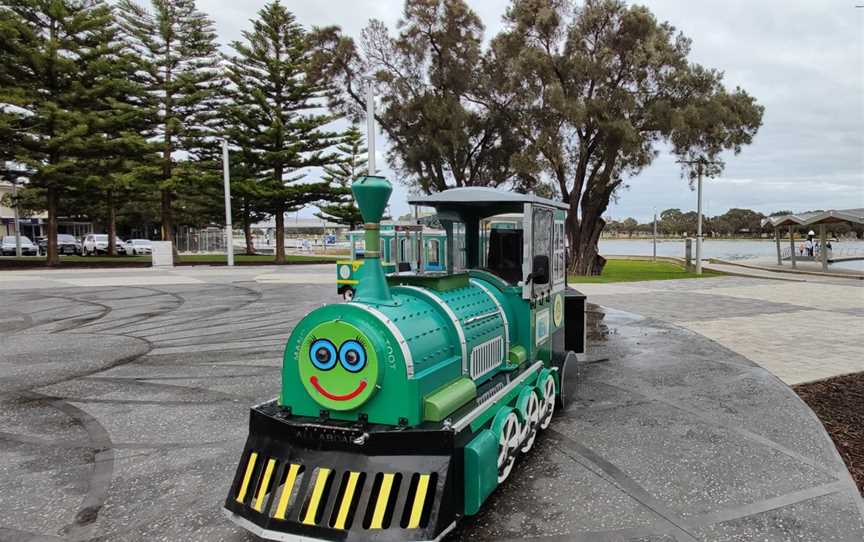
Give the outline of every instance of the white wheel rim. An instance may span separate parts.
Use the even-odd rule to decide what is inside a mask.
[[[344,294],[344,298],[349,301],[353,299],[354,295],[354,291],[353,290],[349,288],[350,289],[346,289]]]
[[[526,420],[523,432],[523,445],[521,450],[524,454],[532,449],[537,433],[540,417],[540,403],[536,393],[532,391],[529,396],[526,405]]]
[[[514,412],[510,412],[505,420],[500,433],[499,438],[498,469],[498,482],[500,483],[507,479],[511,471],[515,461],[516,451],[518,449],[521,439],[521,431],[518,418]]]
[[[542,414],[541,415],[540,428],[544,430],[550,425],[555,406],[555,390],[554,379],[550,374],[546,379],[543,385],[543,404],[541,410]]]

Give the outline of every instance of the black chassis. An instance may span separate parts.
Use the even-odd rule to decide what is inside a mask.
[[[472,436],[468,429],[459,433],[441,426],[407,428],[330,420],[324,410],[320,419],[296,416],[273,400],[251,408],[249,435],[228,496],[224,505],[229,518],[261,537],[275,540],[392,541],[438,541],[455,526],[464,509],[463,458],[462,449]],[[312,476],[303,476],[288,508],[285,521],[272,517],[279,491],[274,490],[285,480],[288,467],[292,463],[301,465],[310,474],[318,467],[332,469],[335,474],[318,512],[319,519],[314,526],[302,523],[307,499],[311,490]],[[401,477],[401,488],[396,490],[388,515],[389,528],[377,529],[365,528],[376,496],[376,476],[380,473],[394,473]],[[364,473],[364,482],[355,502],[347,531],[327,526],[339,505],[341,476],[349,471]],[[407,511],[410,507],[411,480],[419,474],[432,474],[434,482],[424,509],[422,527],[414,529],[405,529]],[[264,468],[264,460],[257,461],[244,502],[236,501],[252,452],[263,458],[274,458],[277,462],[262,510],[258,513],[253,506]]]

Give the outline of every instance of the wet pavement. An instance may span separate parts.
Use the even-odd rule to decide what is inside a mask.
[[[294,323],[316,305],[337,300],[332,284],[295,284],[290,280],[259,281],[215,270],[194,283],[4,290],[0,345],[0,511],[0,541],[242,541],[255,539],[224,519],[219,511],[246,437],[248,406],[276,395],[283,345]],[[577,396],[475,517],[463,522],[450,540],[648,541],[864,541],[864,505],[818,420],[787,386],[754,363],[691,331],[630,313],[593,308],[590,362],[582,366]]]

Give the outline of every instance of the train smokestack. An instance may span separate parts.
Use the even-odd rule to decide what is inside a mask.
[[[365,243],[364,263],[359,271],[359,282],[355,300],[371,303],[384,304],[392,304],[393,301],[381,263],[380,223],[392,191],[392,185],[386,178],[376,175],[375,162],[374,96],[371,81],[367,87],[367,130],[369,175],[352,182],[352,193],[364,221]]]

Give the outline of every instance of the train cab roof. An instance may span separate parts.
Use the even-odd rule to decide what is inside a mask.
[[[454,215],[463,221],[468,218],[481,219],[496,215],[511,213],[522,213],[526,203],[566,210],[568,206],[564,203],[540,197],[533,194],[524,194],[505,191],[487,187],[465,187],[451,189],[429,195],[417,196],[409,199],[409,204],[431,207],[435,208],[441,218]]]

